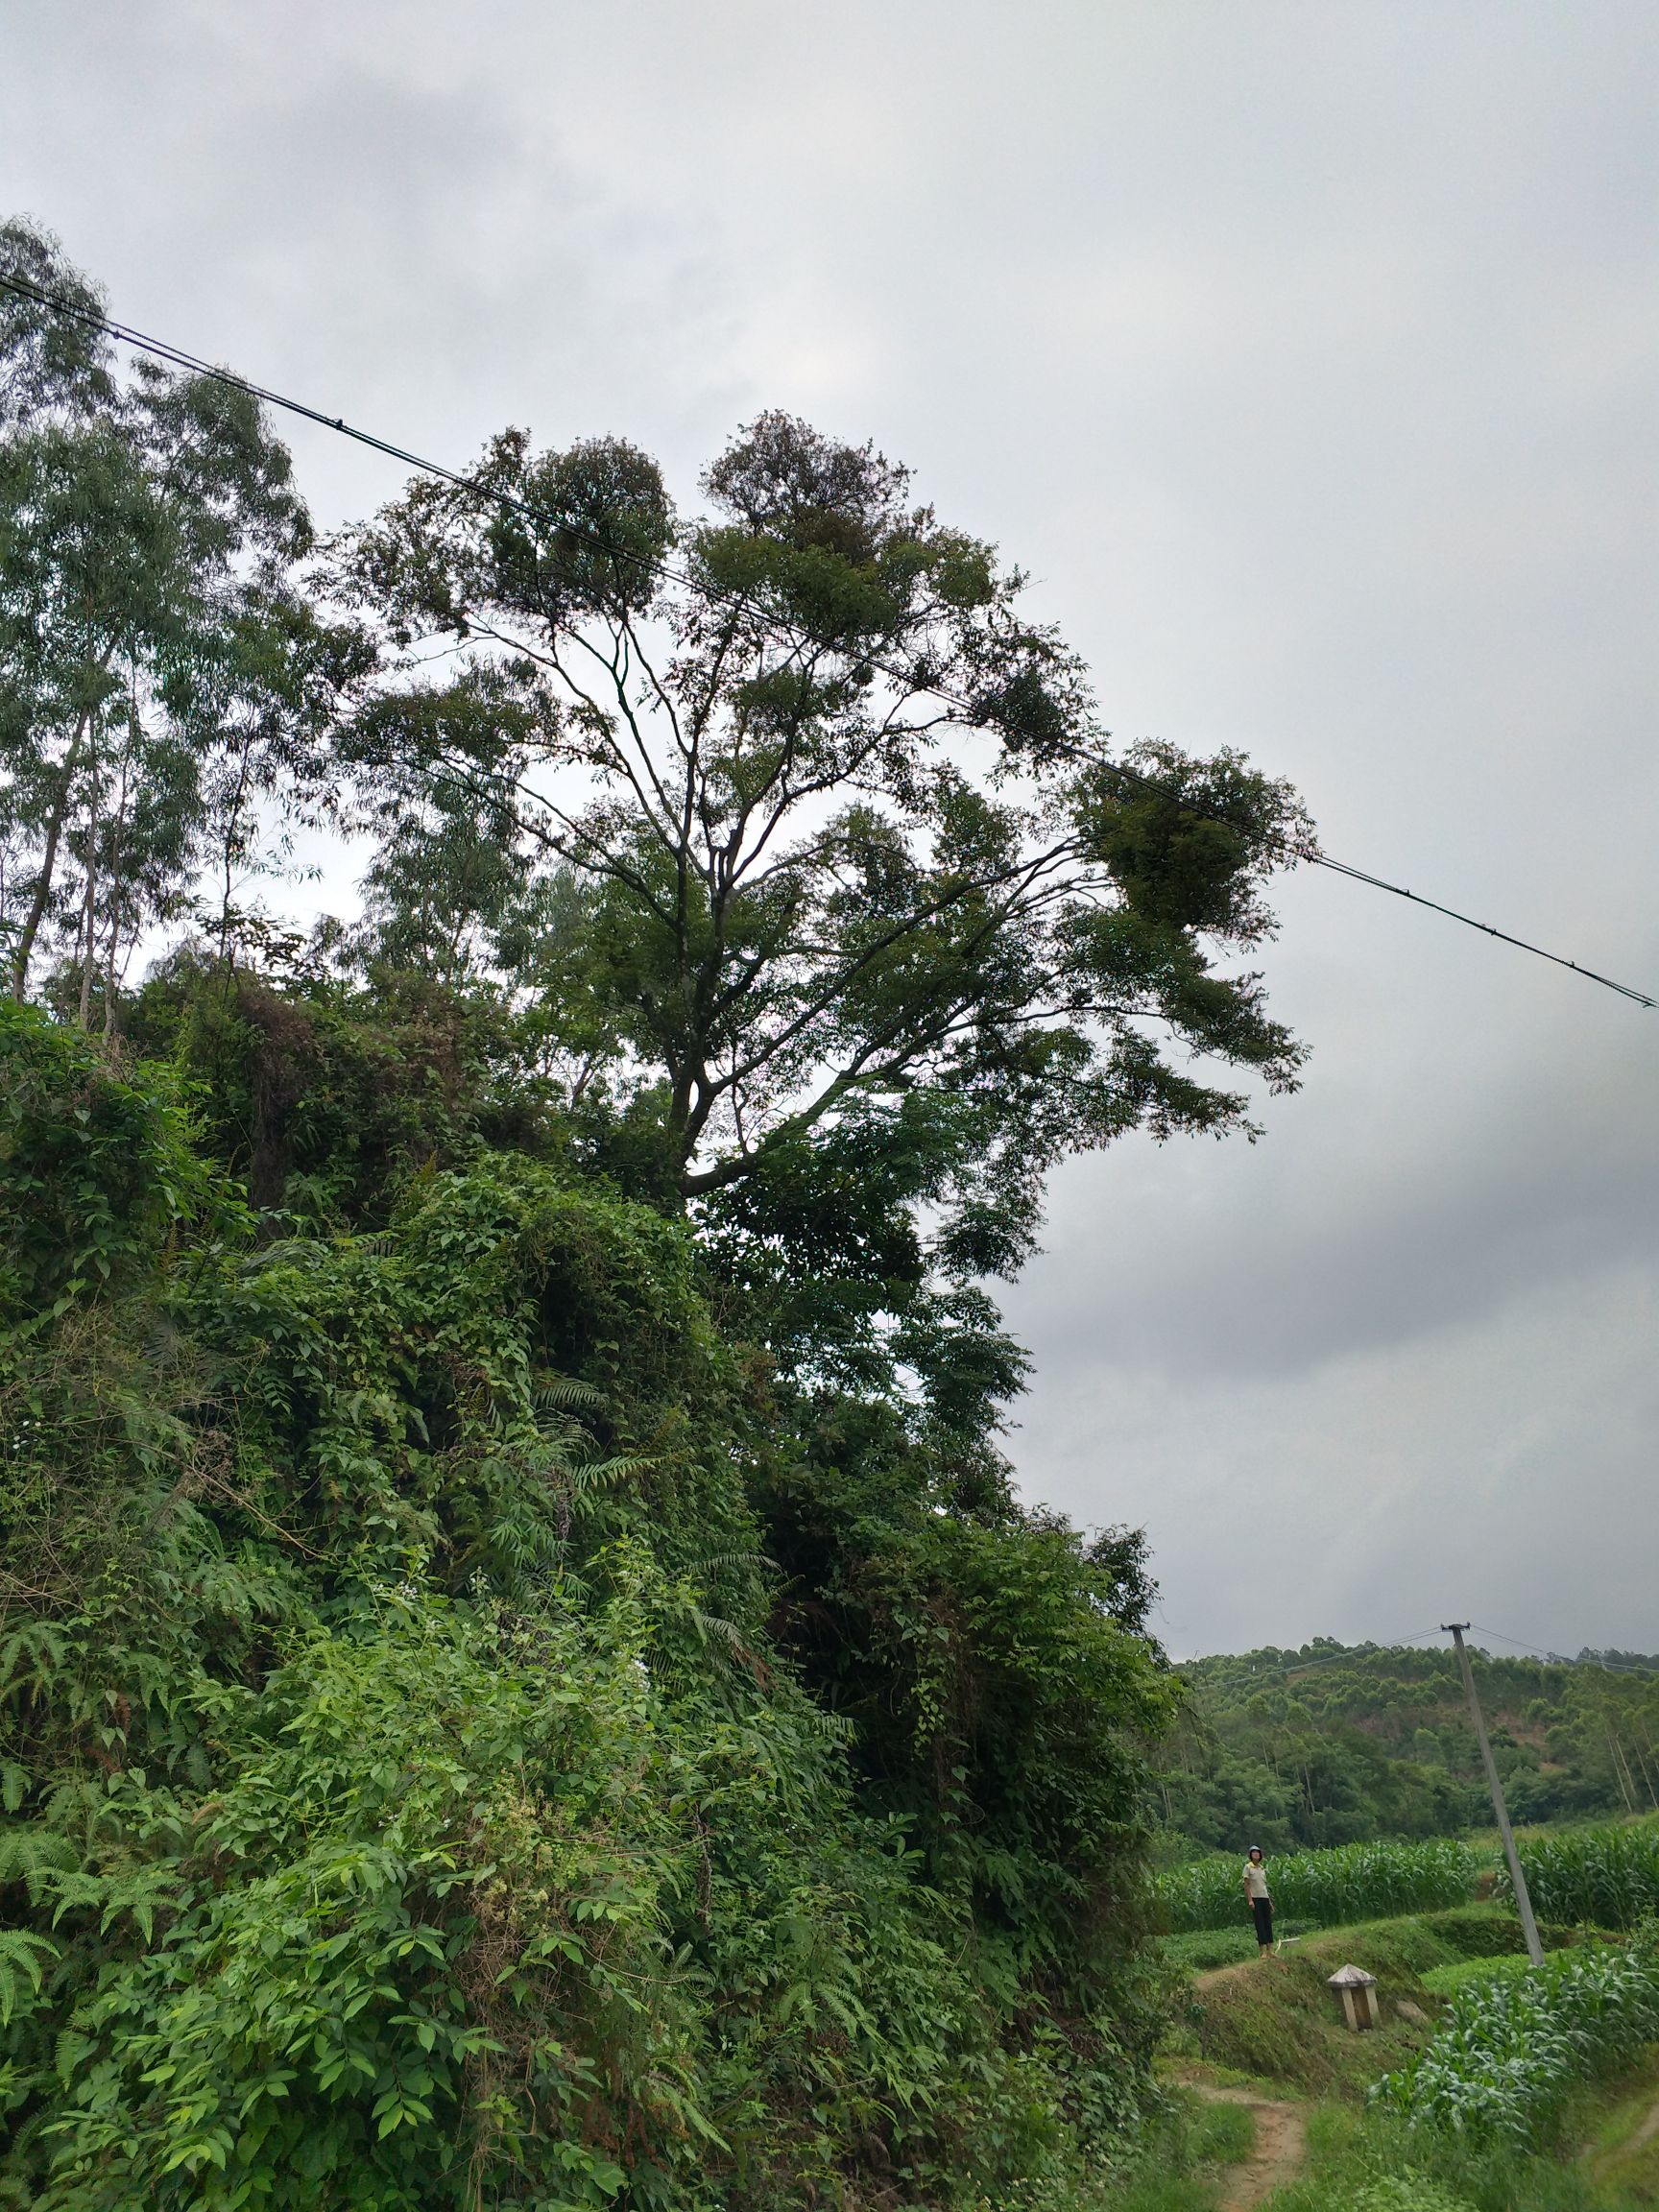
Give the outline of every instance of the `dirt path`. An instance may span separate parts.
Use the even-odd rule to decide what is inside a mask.
[[[1639,2127],[1619,2148],[1621,2155],[1628,2155],[1639,2152],[1659,2135],[1659,2104],[1655,2104]]]
[[[1610,2146],[1591,2144],[1580,2154],[1580,2163],[1589,2166],[1600,2179],[1615,2181],[1626,2178],[1625,2168],[1641,2159],[1641,2153],[1659,2137],[1659,2103],[1655,2103],[1629,2134]]]
[[[1275,2191],[1298,2177],[1305,2154],[1305,2123],[1302,2107],[1292,2103],[1269,2099],[1247,2089],[1215,2085],[1189,2079],[1185,2085],[1206,2102],[1242,2104],[1251,2110],[1255,2123],[1255,2144],[1249,2159],[1226,2171],[1221,2179],[1221,2212],[1251,2212]]]

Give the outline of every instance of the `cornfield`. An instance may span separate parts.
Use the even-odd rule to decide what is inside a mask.
[[[1418,1842],[1365,1842],[1276,1857],[1267,1867],[1277,1915],[1327,1927],[1459,1905],[1473,1898],[1480,1861],[1468,1845],[1453,1839],[1438,1839]],[[1239,1860],[1229,1857],[1201,1861],[1170,1870],[1160,1879],[1159,1889],[1174,1933],[1221,1927],[1248,1920]]]
[[[1455,1995],[1429,2047],[1373,2086],[1371,2100],[1414,2121],[1430,2122],[1475,2137],[1507,2136],[1522,2143],[1544,2135],[1574,2082],[1634,2056],[1659,2033],[1659,1960],[1647,1948],[1563,1954],[1515,1979],[1492,1979],[1467,1985]]]
[[[1647,1915],[1659,1914],[1659,1821],[1633,1825],[1577,1829],[1526,1842],[1519,1851],[1534,1911],[1540,1918],[1566,1924],[1585,1922],[1611,1929],[1629,1930]],[[1500,1874],[1495,1894],[1508,1900],[1513,1894],[1506,1866]]]

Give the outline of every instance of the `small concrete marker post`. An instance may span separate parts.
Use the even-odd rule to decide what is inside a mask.
[[[1377,1978],[1355,1964],[1345,1964],[1328,1979],[1328,1985],[1338,1990],[1341,1996],[1348,2027],[1351,2031],[1359,2032],[1376,2028],[1380,2022],[1376,1993]]]

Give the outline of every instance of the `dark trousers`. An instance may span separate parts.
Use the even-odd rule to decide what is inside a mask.
[[[1273,1908],[1270,1898],[1257,1898],[1250,1900],[1258,1942],[1262,1945],[1271,1945],[1273,1941]]]

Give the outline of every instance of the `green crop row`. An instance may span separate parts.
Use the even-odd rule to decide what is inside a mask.
[[[1630,1929],[1645,1917],[1659,1914],[1659,1822],[1647,1821],[1636,1824],[1575,1829],[1527,1840],[1521,1848],[1521,1859],[1534,1911],[1539,1918],[1566,1924],[1587,1922],[1606,1928]],[[1506,1867],[1502,1870],[1495,1894],[1509,1900],[1512,1890]]]
[[[1532,1970],[1529,1955],[1522,1952],[1466,1958],[1426,1969],[1421,1976],[1424,1984],[1436,1996],[1450,1998],[1468,1986],[1479,1983],[1519,1978]]]
[[[1365,1842],[1276,1857],[1266,1870],[1279,1922],[1292,1918],[1323,1927],[1459,1905],[1473,1898],[1481,1861],[1468,1845],[1454,1839],[1438,1839],[1417,1842]],[[1220,1928],[1248,1919],[1239,1859],[1217,1857],[1172,1869],[1160,1879],[1159,1889],[1172,1932]]]
[[[1543,2137],[1575,2081],[1633,2057],[1659,2033],[1659,1960],[1649,1947],[1565,1954],[1514,1978],[1488,1978],[1458,1990],[1429,2047],[1374,2085],[1372,2100],[1412,2120],[1432,2123],[1477,2138],[1508,2137],[1523,2144]]]

